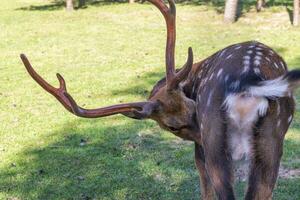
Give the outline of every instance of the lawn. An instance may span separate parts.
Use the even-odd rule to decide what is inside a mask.
[[[153,121],[135,121],[118,115],[99,119],[80,119],[70,114],[51,96],[42,90],[28,75],[19,58],[19,53],[26,53],[38,72],[52,84],[57,85],[55,73],[59,72],[65,77],[69,91],[80,104],[90,108],[125,102],[144,100],[157,80],[164,76],[164,61],[165,27],[163,19],[157,9],[148,4],[105,3],[95,4],[68,14],[59,6],[53,5],[47,0],[6,0],[1,2],[0,15],[0,199],[18,200],[23,199],[99,199],[103,200],[144,199],[199,199],[200,192],[198,178],[193,159],[193,144],[181,140],[162,130]],[[248,40],[257,40],[270,46],[283,56],[291,69],[300,66],[300,29],[291,27],[288,12],[281,6],[272,7],[258,14],[251,10],[245,13],[235,25],[222,24],[222,15],[211,5],[190,5],[177,5],[177,34],[176,61],[179,67],[185,62],[188,46],[193,46],[196,62],[230,44]],[[296,116],[286,137],[282,166],[287,169],[300,169],[300,105],[298,103]],[[300,196],[300,178],[279,179],[273,199],[287,200],[297,200]],[[243,183],[238,183],[237,192],[240,198],[243,191]],[[300,90],[296,96],[300,103]]]

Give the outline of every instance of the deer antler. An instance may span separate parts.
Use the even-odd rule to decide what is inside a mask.
[[[27,58],[23,53],[20,56],[28,72],[33,79],[43,88],[48,92],[54,96],[68,111],[76,115],[81,117],[92,118],[102,117],[121,113],[134,118],[139,119],[144,118],[150,115],[152,111],[156,104],[155,102],[140,102],[121,104],[100,108],[94,109],[85,109],[77,105],[77,104],[70,94],[67,91],[65,81],[61,75],[57,74],[58,79],[60,84],[59,89],[54,87],[47,82],[35,71]]]
[[[121,104],[100,108],[94,109],[86,109],[78,106],[76,102],[72,97],[67,91],[65,82],[63,78],[60,74],[56,74],[60,84],[59,88],[55,88],[47,82],[34,70],[26,56],[23,54],[21,54],[21,58],[28,72],[35,81],[43,88],[52,95],[70,112],[76,115],[81,117],[92,118],[102,117],[121,113],[127,116],[138,119],[149,117],[154,109],[156,109],[159,103],[150,101]],[[176,29],[175,23],[176,15],[176,11],[175,4],[174,0],[168,0],[169,4],[169,8],[162,0],[148,0],[158,8],[163,15],[165,19],[167,27],[166,61],[166,69],[167,89],[170,90],[177,88],[178,84],[185,78],[186,78],[191,69],[193,62],[193,53],[191,48],[189,48],[187,61],[183,68],[178,72],[176,74],[175,68],[175,64],[174,53],[175,49]]]
[[[164,0],[147,0],[156,6],[159,9],[163,16],[164,16],[167,28],[167,34],[166,51],[165,55],[166,63],[166,74],[167,86],[169,90],[171,90],[177,87],[180,81],[182,81],[188,74],[193,64],[193,54],[191,46],[189,49],[188,58],[186,63],[180,72],[176,73],[175,66],[175,54],[176,32],[176,9],[174,0],[168,0],[169,6],[169,7],[162,1]]]

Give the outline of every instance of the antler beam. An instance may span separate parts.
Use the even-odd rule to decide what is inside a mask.
[[[176,75],[175,64],[175,54],[176,32],[176,9],[174,0],[168,0],[169,6],[169,7],[162,1],[164,0],[147,0],[156,6],[159,9],[163,16],[164,16],[167,28],[167,34],[166,51],[165,55],[166,69],[166,74],[167,86],[169,90],[175,89],[181,80],[183,80],[189,72],[193,64],[193,53],[191,47],[189,48],[189,52],[187,61],[183,68],[186,70],[181,70],[178,75],[177,73]]]
[[[94,109],[86,109],[79,106],[77,104],[70,94],[67,92],[65,80],[63,78],[60,74],[56,74],[60,84],[59,88],[55,88],[46,81],[35,71],[27,58],[24,54],[20,55],[22,61],[31,77],[43,88],[49,93],[53,95],[67,110],[73,114],[81,117],[90,118],[95,118],[107,116],[122,113],[120,114],[127,113],[133,113],[133,116],[139,116],[134,118],[140,118],[147,117],[148,114],[151,113],[151,108],[149,105],[155,104],[152,102],[140,102],[121,104],[100,108]]]

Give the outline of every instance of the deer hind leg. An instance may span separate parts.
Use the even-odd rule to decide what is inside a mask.
[[[284,136],[290,123],[289,116],[291,116],[293,111],[290,104],[281,104],[282,109],[280,115],[276,114],[277,113],[271,111],[266,117],[262,119],[257,123],[257,127],[255,131],[254,140],[254,154],[251,166],[249,177],[248,188],[245,199],[248,200],[267,200],[272,199],[272,193],[277,179],[281,156],[282,156],[283,144]],[[274,109],[274,102],[273,107]]]
[[[202,140],[205,158],[205,168],[210,179],[212,185],[217,196],[219,200],[235,200],[233,189],[232,163],[231,158],[228,154],[227,147],[226,135],[221,118],[215,117],[216,118],[208,117],[211,121],[205,121],[206,125],[202,134]]]
[[[254,157],[251,166],[249,178],[247,194],[245,200],[265,200],[272,199],[272,192],[276,182],[279,167],[280,163],[280,159],[282,154],[282,141],[279,141],[280,139],[269,137],[258,138],[260,139],[256,138],[254,150]]]
[[[200,177],[201,191],[201,196],[202,200],[213,200],[214,198],[214,190],[210,181],[209,177],[205,168],[205,160],[203,148],[202,146],[196,143],[195,144],[195,160],[196,166],[199,172]]]

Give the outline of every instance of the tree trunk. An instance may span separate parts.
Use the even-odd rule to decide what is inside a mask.
[[[86,2],[86,0],[79,0],[78,7],[79,8],[81,8],[85,6]]]
[[[134,0],[129,0],[130,5],[131,4],[134,3]]]
[[[226,0],[225,7],[224,17],[224,21],[227,23],[232,23],[236,21],[237,14],[238,0]]]
[[[73,11],[74,10],[73,1],[74,0],[66,0],[66,10],[69,11]]]
[[[266,4],[265,0],[257,0],[256,4],[256,8],[257,12],[259,12],[263,10],[265,8]]]
[[[299,0],[294,0],[293,16],[293,25],[295,26],[299,26],[299,9],[300,3],[299,5]]]

